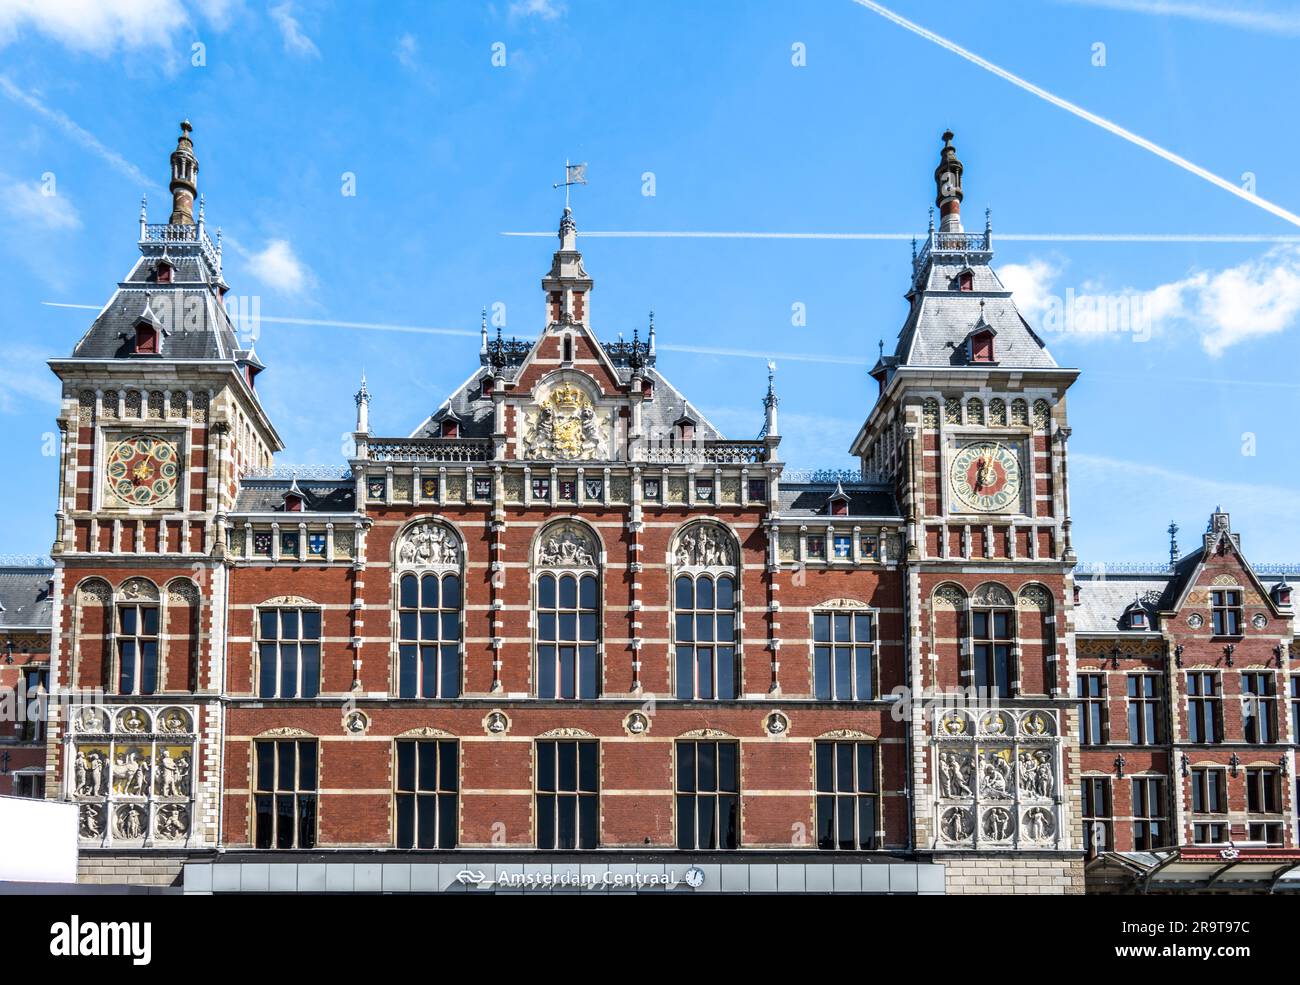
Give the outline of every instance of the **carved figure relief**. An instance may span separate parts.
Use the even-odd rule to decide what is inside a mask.
[[[946,751],[939,754],[939,781],[941,796],[945,798],[972,797],[971,781],[974,770],[973,756],[950,751]]]
[[[1003,807],[993,807],[985,812],[983,823],[983,834],[990,839],[997,841],[1002,841],[1011,837],[1014,823],[1010,811]]]
[[[572,568],[595,567],[598,548],[594,537],[589,530],[579,524],[563,523],[548,528],[537,548],[537,562],[539,566]]]
[[[682,531],[678,536],[674,554],[677,565],[685,567],[734,567],[736,562],[735,546],[730,534],[720,527],[708,524],[695,524]]]
[[[453,567],[459,565],[460,557],[459,541],[444,525],[431,521],[417,524],[407,529],[402,535],[398,545],[397,554],[399,565],[405,568],[434,567]]]
[[[950,807],[943,812],[941,825],[943,837],[947,840],[953,842],[968,841],[974,832],[974,823],[972,811],[964,807]]]

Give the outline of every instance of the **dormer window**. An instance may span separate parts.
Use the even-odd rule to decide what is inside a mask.
[[[156,268],[156,282],[162,284],[167,284],[172,283],[173,279],[174,267],[169,261],[164,259],[159,262]]]
[[[444,419],[441,423],[441,436],[444,438],[459,438],[459,421],[452,419]]]
[[[1135,608],[1128,613],[1128,628],[1135,630],[1144,630],[1148,628],[1147,614],[1143,609]]]
[[[994,353],[994,333],[989,329],[972,333],[968,340],[968,351],[969,361],[973,363],[991,363],[995,362]]]
[[[643,378],[642,383],[642,395],[643,399],[648,400],[653,397],[654,389],[654,381],[648,378]]]
[[[958,275],[957,282],[958,290],[962,292],[973,292],[973,273],[969,270],[964,270]]]
[[[159,355],[160,351],[159,332],[153,325],[142,323],[136,326],[135,350],[136,354]]]
[[[848,516],[848,503],[847,499],[837,499],[831,502],[831,516]]]
[[[1273,593],[1276,605],[1280,607],[1289,607],[1292,603],[1292,587],[1284,580],[1275,586]]]
[[[304,504],[303,498],[297,494],[288,494],[285,498],[285,508],[286,512],[302,512]]]
[[[494,378],[490,375],[483,378],[481,387],[481,391],[484,397],[493,395],[495,382]]]
[[[562,351],[562,358],[564,363],[568,364],[573,362],[574,358],[574,354],[573,339],[571,335],[567,334],[563,336]]]
[[[683,416],[675,422],[678,432],[678,437],[685,442],[689,442],[695,440],[695,430],[696,424],[693,419],[687,416]]]

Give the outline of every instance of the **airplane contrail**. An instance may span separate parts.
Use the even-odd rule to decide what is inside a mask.
[[[1047,91],[943,37],[903,17],[873,0],[851,0],[856,4],[951,52],[1022,89],[1185,170],[1222,189],[1296,226],[1300,226],[1300,216],[1276,204],[1258,196],[1117,124]]]
[[[725,231],[674,230],[600,230],[578,232],[578,238],[715,239],[891,241],[925,240],[926,234],[922,233]],[[1012,242],[1114,242],[1137,243],[1300,243],[1300,234],[1281,235],[1234,233],[995,233],[996,240]],[[554,231],[502,231],[500,235],[508,237],[548,238],[556,236]]]

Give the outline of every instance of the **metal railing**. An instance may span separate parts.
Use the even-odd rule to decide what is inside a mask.
[[[758,464],[765,460],[766,448],[763,442],[749,441],[730,441],[721,440],[696,442],[655,442],[641,447],[633,458],[637,461],[654,464]]]
[[[412,438],[408,439],[387,439],[371,440],[368,444],[368,458],[373,461],[394,462],[409,461],[430,462],[467,463],[487,462],[492,460],[494,448],[492,440],[469,438]]]
[[[197,243],[210,266],[215,270],[220,268],[218,252],[211,240],[199,225],[189,224],[150,223],[142,225],[141,243],[159,242],[164,243]]]

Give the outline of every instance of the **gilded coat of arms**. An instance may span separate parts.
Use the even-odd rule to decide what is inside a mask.
[[[589,460],[607,458],[606,437],[596,410],[588,396],[576,385],[566,382],[557,386],[538,404],[535,412],[526,415],[523,442],[523,458],[542,460]]]

